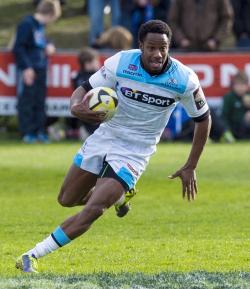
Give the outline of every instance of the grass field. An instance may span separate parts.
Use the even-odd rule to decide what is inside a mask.
[[[88,33],[90,28],[88,16],[83,11],[85,0],[75,0],[66,2],[68,3],[63,7],[62,15],[58,21],[48,26],[47,31],[48,38],[53,41],[58,49],[67,48],[75,49],[78,51],[82,46],[86,46],[88,41]],[[32,0],[0,0],[0,47],[6,48],[11,46],[12,41],[15,34],[16,26],[25,15],[32,14],[34,11],[34,7],[32,4]],[[110,21],[110,17],[105,17],[105,25],[108,27]]]
[[[118,220],[112,208],[98,221],[86,235],[79,238],[66,247],[40,260],[40,274],[35,276],[23,275],[14,268],[15,258],[46,236],[63,220],[79,210],[79,208],[61,208],[56,201],[57,194],[65,173],[71,162],[73,156],[80,144],[72,143],[27,146],[16,142],[0,144],[0,246],[1,250],[0,275],[0,288],[20,288],[24,289],[43,288],[88,288],[92,289],[103,288],[141,288],[198,289],[217,288],[250,289],[250,184],[249,163],[250,143],[242,143],[230,145],[208,144],[198,167],[199,192],[198,200],[191,203],[182,200],[179,180],[170,180],[166,177],[181,166],[190,149],[190,144],[160,144],[157,153],[153,158],[147,170],[138,183],[139,193],[133,201],[133,208],[126,218]]]

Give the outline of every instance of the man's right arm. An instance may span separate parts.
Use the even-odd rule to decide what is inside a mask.
[[[88,81],[83,82],[80,87],[77,88],[73,93],[70,101],[71,113],[78,118],[83,121],[93,123],[98,123],[102,122],[105,118],[105,113],[101,112],[94,112],[89,109],[88,105],[89,99],[92,95],[88,92],[93,88],[100,87],[102,86],[109,87],[114,89],[116,85],[116,79],[114,71],[118,61],[119,61],[119,52],[113,56],[109,58],[104,62],[104,66],[102,67],[95,73],[90,77]]]
[[[98,123],[102,122],[105,118],[105,113],[101,112],[94,112],[89,109],[88,105],[89,99],[91,96],[91,94],[87,94],[87,91],[81,86],[79,86],[73,93],[70,100],[70,106],[71,114],[81,120],[88,123]]]

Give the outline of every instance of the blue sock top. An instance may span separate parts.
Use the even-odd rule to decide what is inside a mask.
[[[54,240],[58,245],[59,246],[61,247],[69,243],[70,242],[71,242],[70,238],[66,235],[62,228],[60,226],[55,229],[55,230],[51,235]]]

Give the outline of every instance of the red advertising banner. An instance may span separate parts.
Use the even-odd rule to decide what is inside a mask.
[[[194,70],[198,74],[201,84],[208,99],[218,100],[228,91],[232,76],[239,70],[244,70],[248,75],[250,80],[250,53],[228,53],[197,53],[173,54],[173,56]],[[47,107],[49,115],[60,116],[65,116],[69,115],[69,98],[72,92],[71,77],[78,69],[76,54],[68,53],[58,53],[50,59],[48,78],[48,90]],[[0,115],[10,115],[16,113],[16,80],[15,82],[16,69],[12,53],[0,51]],[[102,60],[107,56],[102,54],[101,58]]]

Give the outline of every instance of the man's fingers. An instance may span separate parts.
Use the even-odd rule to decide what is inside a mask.
[[[194,184],[194,180],[192,179],[190,184],[191,188],[191,194],[192,200],[195,200],[195,191]]]
[[[187,193],[188,201],[192,200],[191,199],[191,184],[189,183],[187,183],[186,187],[187,185]]]
[[[198,191],[198,187],[197,182],[194,178],[194,186],[195,192],[197,195]]]
[[[183,181],[182,182],[182,193],[183,199],[185,199],[186,193],[186,187]]]
[[[93,95],[93,93],[88,93],[90,94],[87,93],[84,97],[82,103],[86,105],[87,104],[88,104],[90,99]]]
[[[180,172],[178,171],[173,174],[169,176],[168,177],[168,178],[173,179],[177,177],[180,177]]]

